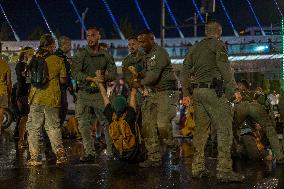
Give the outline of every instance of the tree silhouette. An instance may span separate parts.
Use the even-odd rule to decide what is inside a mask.
[[[13,35],[11,30],[6,23],[2,23],[0,30],[0,41],[7,41],[14,40]]]
[[[28,37],[29,40],[39,40],[41,36],[42,35],[46,33],[46,31],[42,28],[38,26],[38,27],[35,28]]]
[[[129,20],[127,16],[126,18],[121,19],[119,23],[119,26],[122,33],[124,34],[125,38],[127,38],[138,33],[138,32],[137,28],[134,28],[132,24]],[[111,34],[111,38],[119,38],[119,35],[114,25],[113,26],[113,30]]]

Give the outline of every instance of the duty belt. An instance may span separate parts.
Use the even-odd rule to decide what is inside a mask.
[[[169,87],[167,88],[147,88],[148,92],[157,93],[155,92],[169,91],[175,91],[179,90],[175,87]]]
[[[211,84],[207,83],[193,83],[192,86],[194,88],[208,88],[212,89],[215,87]]]
[[[79,90],[84,91],[90,94],[99,93],[100,92],[98,88],[84,87],[79,87]]]

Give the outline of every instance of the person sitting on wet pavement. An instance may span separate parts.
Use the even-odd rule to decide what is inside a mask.
[[[263,105],[259,103],[258,99],[254,99],[254,95],[251,94],[253,94],[249,89],[249,85],[246,81],[242,81],[238,83],[238,88],[240,92],[241,90],[242,95],[242,99],[237,103],[234,106],[234,121],[236,128],[239,128],[244,121],[249,118],[253,121],[260,124],[268,140],[272,150],[274,152],[277,163],[282,164],[284,163],[284,155],[281,151],[280,143],[275,128],[275,122],[274,122],[266,111],[264,106]]]
[[[265,139],[264,132],[260,124],[256,123],[254,123],[248,119],[244,122],[243,127],[241,130],[240,135],[238,140],[239,142],[239,148],[238,152],[240,156],[247,158],[251,160],[257,160],[272,161],[273,159],[273,155],[272,150],[268,148],[267,142]]]
[[[140,137],[139,136],[139,129],[136,123],[136,100],[137,90],[132,87],[129,99],[129,103],[127,103],[127,99],[122,95],[117,95],[111,100],[108,98],[106,90],[103,84],[103,80],[99,79],[101,75],[99,69],[96,73],[97,78],[93,78],[93,82],[95,82],[99,89],[104,101],[105,107],[104,113],[109,123],[106,129],[112,141],[112,149],[114,157],[120,160],[132,161],[136,158],[138,150],[138,145]]]

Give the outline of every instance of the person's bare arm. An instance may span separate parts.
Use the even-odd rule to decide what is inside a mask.
[[[132,88],[131,91],[130,95],[129,106],[132,107],[136,112],[136,102],[137,98],[136,100],[137,93],[137,89],[136,88]]]
[[[60,83],[62,84],[66,84],[67,82],[67,78],[65,77],[60,77]]]
[[[97,84],[103,99],[105,106],[107,106],[107,104],[110,104],[110,101],[107,95],[107,92],[103,84],[104,83],[99,83]]]
[[[102,75],[100,70],[96,71],[96,77],[92,78],[91,80],[96,83],[96,84],[99,89],[103,99],[105,107],[106,106],[110,103],[110,101],[108,97],[107,92],[103,84]]]

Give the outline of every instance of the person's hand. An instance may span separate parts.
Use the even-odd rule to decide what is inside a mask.
[[[96,73],[96,78],[95,76],[96,80],[100,83],[103,83],[105,79],[103,74],[102,71],[103,70],[97,70]]]
[[[239,103],[242,99],[241,93],[238,91],[236,93],[235,91],[233,98],[234,96],[234,101],[232,102],[236,103]]]
[[[136,89],[141,87],[141,83],[137,80],[133,80],[130,85],[131,85],[131,88],[135,88]]]
[[[145,97],[149,96],[149,91],[145,88],[143,91],[143,96]]]
[[[262,128],[260,124],[256,123],[255,126],[255,130],[260,131]]]
[[[93,77],[89,76],[87,76],[85,80],[87,81],[91,81],[92,82],[93,81]]]
[[[132,74],[134,77],[137,77],[138,75],[136,68],[133,66],[129,66],[128,69]]]
[[[187,107],[190,105],[190,97],[188,96],[184,97],[183,96],[182,104]]]

